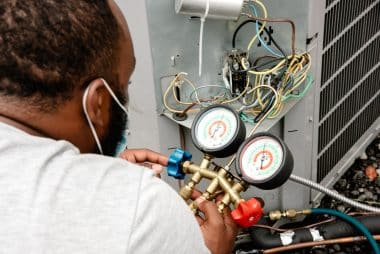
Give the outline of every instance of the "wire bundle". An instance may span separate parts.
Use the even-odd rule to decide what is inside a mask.
[[[261,87],[265,84],[275,88],[280,99],[279,103],[274,106],[269,118],[273,118],[278,116],[283,108],[285,101],[291,98],[302,98],[313,82],[313,79],[308,74],[310,67],[311,58],[308,53],[296,54],[295,49],[295,25],[291,20],[285,19],[267,19],[267,11],[263,3],[259,0],[246,1],[246,6],[250,12],[249,14],[243,14],[249,18],[241,24],[236,30],[233,37],[233,46],[235,46],[236,34],[245,24],[251,23],[255,23],[256,33],[249,43],[246,51],[252,53],[252,47],[257,39],[271,55],[264,56],[256,59],[252,67],[247,66],[248,59],[243,59],[242,64],[243,68],[248,71],[248,74],[254,82],[252,86],[255,88]],[[292,25],[292,54],[287,56],[284,51],[272,37],[271,34],[265,26],[267,22],[286,22]],[[273,94],[268,94],[267,89],[257,89],[254,97],[250,104],[243,100],[244,106],[240,108],[246,113],[249,113],[259,117],[272,102],[272,98]],[[269,38],[277,49],[277,52],[269,46],[261,37],[262,31],[266,32]],[[243,121],[252,122],[257,122],[257,117],[254,119],[249,118],[246,114],[242,114]],[[259,18],[255,4],[261,8],[263,13],[263,18]],[[304,90],[300,91],[300,87],[307,80]],[[269,58],[269,61],[259,65],[259,62]],[[249,96],[251,91],[246,92]],[[260,68],[255,67],[260,66]]]
[[[246,85],[238,95],[234,96],[230,90],[230,84],[224,86],[220,85],[203,85],[197,86],[187,78],[187,73],[182,72],[176,75],[166,90],[163,97],[163,102],[166,109],[170,112],[178,114],[183,114],[189,112],[195,112],[204,107],[214,104],[234,104],[240,113],[242,119],[247,122],[257,124],[264,117],[274,118],[279,116],[283,108],[286,101],[292,98],[302,98],[310,87],[313,82],[313,78],[308,75],[311,65],[311,57],[307,52],[297,54],[295,48],[295,25],[291,20],[285,19],[267,19],[268,13],[266,8],[260,0],[247,0],[245,3],[245,8],[249,12],[241,14],[247,18],[237,28],[234,33],[232,42],[232,46],[235,47],[237,34],[241,28],[247,24],[252,23],[255,25],[255,34],[248,44],[246,58],[241,58],[242,73],[247,74]],[[284,51],[272,37],[270,32],[265,26],[267,22],[285,22],[290,24],[292,29],[291,55],[287,55]],[[258,58],[253,61],[249,59],[253,52],[253,46],[258,40],[270,54]],[[217,88],[217,90],[222,91],[217,94],[200,97],[200,91],[212,87]],[[276,49],[270,47],[261,37],[262,32],[266,32]],[[183,91],[185,84],[191,92],[187,98],[182,98],[184,93],[178,96],[179,91]],[[256,7],[261,7],[262,17],[258,17],[258,12]],[[224,78],[226,75],[225,66],[222,73]],[[170,104],[168,101],[170,94],[173,98]]]

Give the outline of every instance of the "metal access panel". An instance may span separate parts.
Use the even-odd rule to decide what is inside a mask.
[[[319,118],[316,126],[318,143],[314,159],[315,163],[314,180],[330,188],[376,136],[380,131],[380,4],[380,0],[363,0],[359,1],[339,0],[326,0],[324,8],[323,41],[323,48],[321,55],[320,97]],[[321,199],[322,195],[315,193],[312,200],[317,203]]]
[[[206,19],[204,30],[203,48],[203,69],[201,77],[198,74],[198,55],[200,31],[200,17],[177,14],[175,13],[175,0],[146,0],[149,29],[154,71],[155,81],[156,86],[165,89],[170,81],[178,72],[188,72],[188,78],[198,85],[221,84],[222,82],[221,74],[224,54],[228,51],[232,49],[232,35],[237,26],[243,19],[235,21],[230,21],[210,19]],[[296,46],[299,51],[306,51],[306,45],[309,13],[309,1],[301,0],[286,0],[282,1],[274,0],[267,0],[262,2],[264,2],[268,10],[270,17],[283,17],[288,18],[294,21],[296,25]],[[272,36],[276,38],[280,45],[290,54],[291,30],[289,24],[279,23],[269,23],[269,28],[272,32]],[[256,33],[254,24],[244,27],[239,33],[237,39],[237,48],[245,49],[253,35]],[[252,50],[257,57],[268,53],[263,48],[254,46]],[[165,112],[163,105],[157,105],[160,111]],[[162,94],[157,94],[159,100],[162,100]]]
[[[232,48],[231,44],[233,32],[242,21],[206,20],[204,31],[204,46],[202,75],[198,76],[198,58],[200,18],[175,13],[175,0],[146,0],[146,8],[153,66],[154,80],[157,93],[156,97],[158,114],[164,115],[168,122],[174,122],[170,113],[166,112],[162,103],[163,92],[177,73],[182,72],[188,72],[188,78],[198,85],[221,84],[222,59],[225,53]],[[283,114],[275,120],[265,120],[258,131],[269,131],[283,138],[293,152],[295,159],[294,173],[308,178],[312,177],[312,155],[314,124],[313,119],[317,119],[318,88],[314,86],[302,100],[295,100],[286,107]],[[264,0],[263,2],[268,10],[270,18],[287,18],[293,20],[296,25],[296,47],[299,52],[309,51],[312,56],[312,64],[311,75],[315,77],[318,75],[318,66],[320,47],[321,43],[317,28],[320,27],[323,8],[319,1],[293,0]],[[266,200],[266,209],[291,208],[303,208],[310,205],[311,190],[296,184],[289,182],[281,188],[269,191],[264,191],[254,188],[245,193],[245,197],[259,196]],[[290,54],[291,30],[289,24],[279,23],[269,23],[270,28],[279,44]],[[190,115],[186,121],[176,123],[185,127],[184,138],[186,149],[192,153],[194,162],[200,162],[201,155],[192,144],[189,130],[194,116]],[[239,33],[237,41],[237,47],[245,49],[249,41],[255,33],[255,27],[247,25]],[[262,46],[256,45],[253,50],[256,56],[267,54]],[[252,129],[252,125],[247,124],[247,130]],[[216,161],[223,165],[223,160]]]

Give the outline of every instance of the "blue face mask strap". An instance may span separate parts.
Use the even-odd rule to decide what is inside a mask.
[[[85,115],[94,138],[98,148],[99,152],[103,155],[103,152],[99,138],[97,134],[94,126],[89,116],[86,103],[89,91],[89,86],[88,86],[85,91],[82,100],[82,104],[84,111]],[[122,110],[128,115],[128,110],[121,104],[119,100],[114,93],[106,81],[102,78],[101,79],[104,85],[110,94],[111,96]]]

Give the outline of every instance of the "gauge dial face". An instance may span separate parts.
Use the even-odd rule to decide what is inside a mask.
[[[284,157],[284,153],[281,145],[278,141],[273,138],[269,136],[262,136],[260,137],[254,138],[251,142],[247,143],[241,152],[239,164],[240,164],[241,173],[246,176],[246,177],[255,181],[260,181],[265,180],[269,178],[275,174],[280,168],[282,164]]]
[[[235,114],[229,110],[225,108],[221,107],[215,107],[205,112],[199,119],[196,125],[195,133],[196,139],[198,143],[202,148],[210,150],[221,149],[230,143],[234,137],[237,131],[238,125],[238,120]]]

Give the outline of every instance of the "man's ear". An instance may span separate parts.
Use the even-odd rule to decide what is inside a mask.
[[[98,133],[98,134],[102,136],[105,130],[109,120],[110,104],[111,100],[110,95],[102,80],[103,79],[96,79],[91,81],[88,87],[88,93],[86,101],[86,105],[88,114],[90,119]]]

